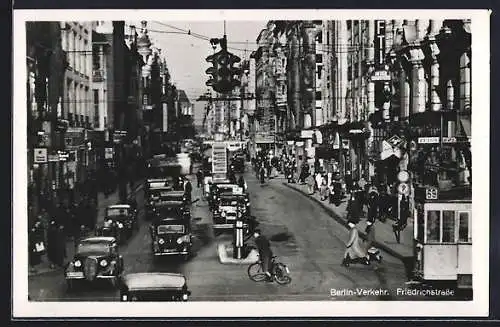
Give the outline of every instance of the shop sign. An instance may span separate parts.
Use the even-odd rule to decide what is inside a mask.
[[[374,56],[375,54],[375,63],[377,67],[383,67],[385,62],[385,57],[386,41],[385,36],[386,24],[385,20],[376,20],[375,23],[374,43],[375,51]]]
[[[418,143],[419,144],[435,144],[439,143],[439,137],[420,137],[417,139]]]
[[[457,139],[454,137],[443,137],[442,139],[442,143],[448,143],[446,144],[453,143],[457,143]]]
[[[113,156],[114,150],[115,149],[107,147],[109,148],[105,148],[104,157],[104,159],[113,159]]]
[[[65,151],[59,151],[57,152],[59,161],[67,161],[69,158],[69,153]]]
[[[395,135],[391,137],[386,141],[393,147],[398,147],[403,141],[404,140],[397,135]]]
[[[67,148],[75,148],[79,147],[84,144],[85,138],[85,133],[83,128],[81,128],[69,127],[66,132],[65,135],[65,144]]]
[[[294,145],[295,142],[293,141],[287,141],[287,145],[291,146]]]
[[[47,163],[48,159],[47,154],[47,149],[45,148],[35,148],[34,151],[34,163]]]
[[[371,81],[390,81],[391,79],[391,77],[388,71],[382,70],[378,71],[373,72],[375,73],[371,76]]]

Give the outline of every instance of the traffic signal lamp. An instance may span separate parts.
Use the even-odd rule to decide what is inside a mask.
[[[212,67],[208,68],[205,72],[212,76],[206,83],[206,85],[212,87],[216,92],[223,93],[230,92],[233,88],[241,85],[240,81],[236,78],[241,73],[241,69],[232,65],[241,61],[239,57],[227,52],[226,48],[222,46],[222,50],[214,54],[207,57],[205,61],[212,63]]]

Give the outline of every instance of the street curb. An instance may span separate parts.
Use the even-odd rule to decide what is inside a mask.
[[[310,196],[306,193],[301,190],[287,184],[288,183],[282,183],[287,187],[307,197],[317,203],[334,219],[348,229],[348,224],[346,220],[339,216],[335,211],[328,207],[316,198]],[[377,241],[373,241],[373,245],[378,248],[382,250],[392,256],[402,261],[404,261],[405,256],[399,253],[388,246],[384,244]],[[363,231],[359,231],[359,235],[360,235],[362,239],[366,240],[367,235]]]
[[[221,264],[249,264],[257,262],[259,258],[258,259],[258,254],[256,250],[252,249],[247,258],[243,259],[237,259],[231,258],[227,256],[226,245],[227,244],[219,243],[217,249],[219,260]]]

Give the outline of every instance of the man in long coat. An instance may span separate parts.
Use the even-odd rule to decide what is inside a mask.
[[[343,260],[342,265],[346,265],[350,259],[365,258],[368,260],[368,256],[364,245],[359,236],[359,232],[354,222],[350,221],[348,224],[350,229],[349,232],[349,239],[346,245],[346,249]]]

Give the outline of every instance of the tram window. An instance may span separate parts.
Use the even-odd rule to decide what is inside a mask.
[[[442,213],[438,210],[433,210],[435,211],[428,211],[427,216],[427,242],[439,242],[440,240],[440,222],[441,224],[440,217],[440,213]]]
[[[449,243],[455,242],[455,211],[443,211],[443,229],[442,242]]]
[[[470,241],[469,236],[469,213],[465,212],[460,212],[459,215],[459,234],[458,238],[459,242],[468,242]]]

